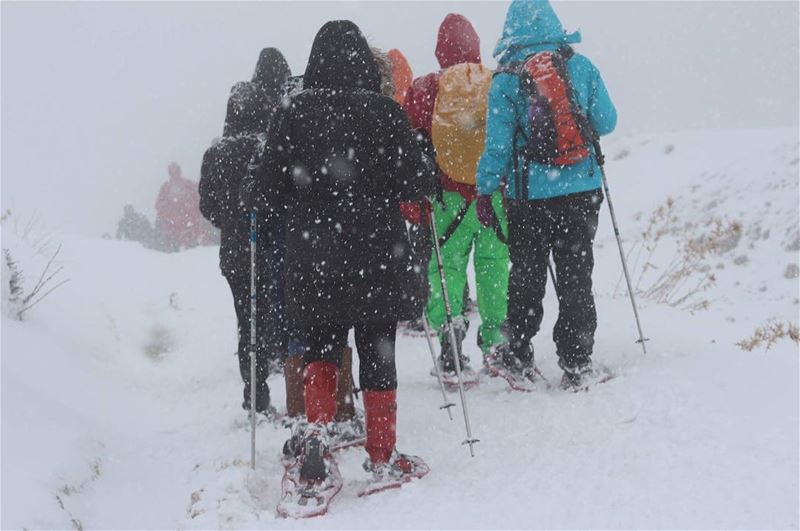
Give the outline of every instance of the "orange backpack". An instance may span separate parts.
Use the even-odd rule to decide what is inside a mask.
[[[433,113],[431,134],[436,153],[436,160],[440,167],[452,180],[464,184],[475,185],[477,167],[484,148],[488,94],[492,79],[492,71],[479,64],[463,63],[444,70],[439,77],[438,90]]]

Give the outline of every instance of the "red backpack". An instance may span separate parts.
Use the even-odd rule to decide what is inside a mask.
[[[574,53],[570,47],[564,47],[556,51],[546,51],[533,54],[522,63],[509,70],[519,76],[521,86],[529,98],[528,114],[530,126],[525,154],[526,159],[549,165],[562,166],[574,165],[587,159],[591,154],[590,148],[592,139],[591,128],[585,113],[578,103],[565,66]]]

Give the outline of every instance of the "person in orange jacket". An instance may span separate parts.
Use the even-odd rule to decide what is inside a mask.
[[[411,67],[406,58],[398,49],[395,48],[388,50],[387,55],[392,67],[392,78],[394,86],[394,98],[399,104],[404,105],[406,94],[411,85],[413,78],[413,73]]]

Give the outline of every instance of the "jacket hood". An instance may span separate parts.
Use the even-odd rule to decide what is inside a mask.
[[[253,82],[238,82],[232,87],[228,101],[223,137],[234,137],[244,135],[252,135],[264,132],[268,123],[272,107],[271,102],[276,101],[260,86]]]
[[[313,43],[303,82],[304,88],[311,89],[323,88],[352,90],[363,89],[379,93],[381,89],[381,76],[378,65],[366,40],[357,25],[350,21],[342,20],[327,22],[318,32]]]
[[[523,59],[530,54],[540,51],[557,49],[561,45],[577,43],[581,41],[580,31],[567,34],[548,0],[514,0],[509,7],[502,35],[495,49],[493,54],[500,64],[505,64]]]
[[[480,50],[480,38],[472,25],[467,18],[459,14],[450,13],[446,16],[439,28],[435,54],[442,69],[462,63],[481,63]]]
[[[270,94],[277,96],[282,86],[291,73],[290,69],[282,53],[277,48],[265,48],[261,52],[251,81],[259,85]]]

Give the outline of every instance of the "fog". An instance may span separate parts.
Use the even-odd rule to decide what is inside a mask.
[[[197,180],[203,151],[221,132],[229,86],[250,77],[260,49],[272,45],[284,51],[294,73],[302,73],[315,32],[325,21],[345,17],[358,23],[375,46],[403,50],[417,76],[437,69],[433,52],[438,24],[448,12],[459,12],[470,18],[481,36],[484,61],[493,67],[491,52],[502,28],[508,2],[274,2],[262,3],[184,2],[24,3],[2,2],[2,207],[21,217],[38,216],[48,227],[90,235],[112,232],[124,204],[129,202],[153,218],[153,203],[170,161],[180,162],[186,176]],[[792,126],[798,125],[798,2],[558,2],[554,4],[567,30],[582,29],[584,42],[577,49],[598,64],[620,113],[619,134],[693,129]]]

